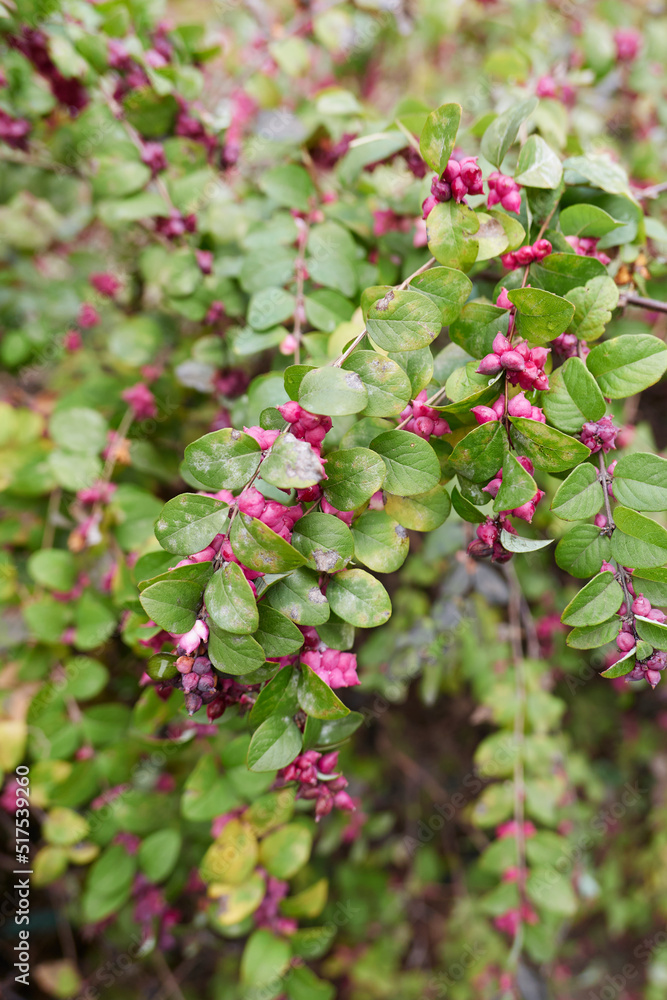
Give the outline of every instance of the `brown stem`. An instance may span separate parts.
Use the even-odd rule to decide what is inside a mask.
[[[621,308],[628,305],[646,309],[652,311],[667,313],[667,302],[650,298],[641,297],[630,293],[623,293],[619,299],[619,305]]]
[[[513,777],[514,799],[514,818],[516,830],[517,867],[519,872],[518,886],[520,900],[519,919],[511,951],[508,960],[508,966],[513,969],[517,967],[522,953],[524,933],[522,910],[526,900],[525,894],[526,855],[524,826],[525,816],[525,783],[524,760],[526,698],[526,689],[525,666],[523,655],[521,622],[522,608],[522,594],[515,568],[510,563],[504,567],[509,589],[508,613],[510,629],[510,639],[515,678],[516,704],[514,725],[515,756]]]

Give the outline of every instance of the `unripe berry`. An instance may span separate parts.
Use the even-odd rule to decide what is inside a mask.
[[[636,644],[634,636],[626,632],[621,632],[615,641],[620,652],[628,652],[634,648]]]
[[[647,616],[652,609],[650,601],[642,595],[640,594],[634,600],[631,607],[633,613],[642,616]]]

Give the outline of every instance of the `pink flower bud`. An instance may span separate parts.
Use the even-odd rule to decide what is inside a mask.
[[[496,375],[502,370],[502,364],[497,354],[487,354],[481,361],[476,371],[481,374]]]
[[[483,524],[479,525],[476,531],[477,536],[484,544],[489,545],[493,544],[498,539],[499,535],[498,528],[490,521]]]
[[[490,496],[495,499],[499,491],[502,484],[502,479],[498,478],[493,478],[483,489],[483,491],[489,493]]]
[[[508,310],[513,308],[512,304],[508,297],[507,290],[503,285],[496,301],[496,306],[503,309],[508,309]]]
[[[499,418],[493,409],[487,406],[479,405],[471,409],[471,411],[474,415],[476,420],[479,425],[489,422],[498,420]]]
[[[618,649],[622,652],[628,652],[634,648],[636,644],[636,641],[633,635],[626,632],[622,632],[617,636],[616,642]]]
[[[641,594],[634,599],[631,608],[633,613],[642,616],[647,616],[652,609],[650,601]]]
[[[509,400],[507,409],[509,416],[520,417],[526,417],[530,418],[533,408],[530,402],[526,399],[525,394],[522,392]]]
[[[509,371],[522,371],[525,367],[525,362],[520,353],[515,350],[505,350],[500,356],[500,363],[503,368]]]
[[[605,515],[598,513],[595,517],[594,522],[595,526],[602,529],[607,527],[607,519]]]
[[[512,345],[508,338],[500,332],[494,337],[492,345],[493,353],[499,356],[508,351],[512,350]]]
[[[502,198],[502,205],[507,212],[520,213],[521,209],[521,195],[519,190],[516,190],[509,193]]]

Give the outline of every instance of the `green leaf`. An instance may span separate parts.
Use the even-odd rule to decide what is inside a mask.
[[[215,907],[208,912],[209,919],[216,928],[226,929],[242,923],[258,908],[266,894],[266,886],[265,879],[255,871],[242,885],[235,886],[222,883],[214,883],[209,890],[209,895],[215,899]]]
[[[599,512],[604,502],[603,488],[599,480],[595,467],[589,463],[584,463],[572,471],[565,481],[560,485],[551,504],[551,510],[560,518],[564,520],[582,520],[593,516]]]
[[[604,534],[595,525],[584,524],[573,527],[559,541],[555,551],[555,559],[558,566],[578,578],[585,578],[600,571],[603,560],[609,560],[612,552],[610,538]]]
[[[253,636],[263,649],[266,657],[280,657],[289,655],[300,649],[303,644],[303,635],[294,623],[287,616],[262,602],[258,605],[259,627]]]
[[[458,318],[450,325],[449,334],[452,341],[462,347],[474,358],[481,358],[492,351],[492,342],[498,332],[507,333],[509,312],[491,304],[478,300],[465,304]],[[488,385],[489,376],[479,377],[485,379]],[[455,399],[448,391],[448,398]]]
[[[108,425],[103,416],[95,410],[84,407],[73,407],[64,409],[59,409],[54,412],[49,421],[49,435],[55,443],[69,452],[84,453],[98,453],[106,446]]]
[[[232,524],[229,538],[233,553],[242,564],[253,571],[269,574],[287,572],[305,564],[306,559],[292,545],[258,519],[246,514],[239,512]]]
[[[556,189],[560,183],[563,173],[563,168],[560,160],[557,155],[540,136],[533,134],[528,139],[521,149],[517,163],[514,178],[517,183],[523,186],[546,189]]]
[[[560,213],[559,220],[560,228],[564,235],[582,238],[593,238],[597,239],[623,225],[596,205],[581,203],[564,208]]]
[[[508,151],[516,139],[520,126],[533,112],[539,103],[537,98],[531,97],[511,107],[496,117],[487,128],[481,140],[481,151],[483,156],[494,166],[499,169]]]
[[[312,280],[328,288],[333,289],[348,297],[354,296],[357,288],[356,246],[350,232],[344,227],[333,221],[328,221],[311,227],[308,240],[306,266]]]
[[[603,417],[606,411],[605,400],[595,380],[579,357],[571,357],[550,376],[550,388],[542,394],[542,402],[545,415],[551,424],[555,424],[560,430],[572,433],[580,433],[583,423],[589,420],[597,421]]]
[[[226,503],[210,497],[193,494],[181,494],[165,504],[155,525],[155,535],[163,549],[173,554],[189,555],[200,552],[225,528],[228,508]]]
[[[369,335],[377,346],[386,351],[407,351],[420,349],[429,345],[438,335],[442,329],[441,311],[434,301],[418,292],[388,288],[384,294],[373,302],[368,309],[366,320],[366,328]]]
[[[572,253],[552,253],[538,263],[531,265],[530,274],[532,283],[558,295],[564,296],[573,290],[584,285],[592,278],[607,276],[606,268],[600,261],[595,258],[583,256]]]
[[[446,267],[432,267],[412,280],[410,288],[417,290],[429,297],[439,307],[441,314],[441,321],[443,325],[448,325],[457,317],[473,288],[471,280],[459,270]]]
[[[479,243],[476,237],[480,227],[480,223],[477,214],[466,205],[458,204],[453,200],[436,204],[427,217],[426,225],[429,250],[439,263],[445,266],[465,270],[474,264],[478,257]]]
[[[640,452],[626,455],[619,459],[613,472],[613,493],[617,501],[625,506],[635,510],[654,511],[667,511],[667,460],[651,453]]]
[[[499,256],[508,250],[509,240],[505,227],[498,218],[498,214],[489,214],[479,211],[476,213],[479,226],[476,235],[478,245],[477,262],[491,259]]]
[[[273,877],[284,880],[293,878],[296,874],[309,860],[312,848],[313,837],[309,828],[303,824],[294,822],[286,825],[281,828],[270,833],[262,840],[260,850],[260,862]]]
[[[255,728],[272,716],[277,717],[291,718],[298,708],[297,692],[300,675],[296,669],[289,666],[280,670],[263,688],[257,698],[249,716],[250,725]]]
[[[298,439],[290,432],[286,432],[276,439],[261,465],[261,477],[267,483],[282,489],[299,489],[314,485],[323,479],[324,473],[320,459],[308,442]]]
[[[659,567],[651,569],[643,568],[637,570],[633,576],[633,581],[637,594],[641,593],[649,599],[653,605],[667,606],[667,569]]]
[[[516,449],[530,459],[536,467],[552,473],[565,471],[589,458],[590,450],[579,441],[543,423],[522,417],[510,417],[513,428],[512,439]]]
[[[265,651],[256,639],[248,635],[238,635],[223,631],[213,624],[209,623],[208,655],[215,668],[232,675],[241,675],[250,673],[262,667],[265,661]]]
[[[332,721],[318,720],[311,716],[307,718],[304,734],[304,748],[328,748],[340,745],[348,739],[360,726],[364,720],[363,716],[357,712],[350,712],[345,718]]]
[[[455,401],[434,407],[445,416],[453,415],[462,422],[472,421],[471,408],[476,405],[491,403],[500,395],[502,374],[492,377],[480,374],[475,371],[479,363],[473,361],[458,369],[451,374],[447,380],[445,388],[448,399]]]
[[[656,649],[667,650],[667,626],[652,620],[643,616],[635,615],[635,625],[639,637],[647,642]]]
[[[383,459],[369,448],[350,448],[327,454],[327,478],[323,485],[324,495],[333,506],[342,511],[355,510],[369,500],[372,495],[380,489],[384,482],[387,470]]]
[[[591,342],[600,338],[611,319],[613,310],[618,305],[619,297],[618,287],[612,279],[606,275],[593,278],[587,281],[584,288],[576,288],[568,292],[566,298],[575,305],[575,314],[570,325],[570,332],[574,333],[578,338]]]
[[[571,157],[566,160],[564,165],[567,170],[579,176],[574,183],[581,183],[581,177],[585,178],[592,185],[613,194],[629,194],[629,188],[627,175],[621,166],[614,162],[607,154],[589,154]]]
[[[596,345],[591,351],[586,360],[587,368],[595,377],[604,396],[613,399],[625,398],[642,391],[659,380],[667,368],[667,345],[651,334],[638,334],[621,336]]]
[[[649,568],[661,566],[667,561],[667,530],[654,520],[624,506],[617,506],[614,511],[615,530],[612,536],[612,554],[621,565],[636,568]]]
[[[239,635],[252,633],[258,628],[258,612],[253,592],[240,567],[235,563],[228,563],[213,574],[206,588],[204,597],[207,610],[214,623],[224,631]]]
[[[596,649],[614,640],[620,631],[621,623],[619,617],[615,616],[610,619],[597,625],[574,628],[567,636],[566,641],[570,647],[578,649]]]
[[[388,352],[388,357],[400,365],[407,375],[411,384],[411,398],[415,397],[430,384],[433,373],[433,357],[429,346],[419,350],[411,351],[396,351]]]
[[[280,911],[287,916],[313,918],[319,915],[326,904],[328,893],[328,879],[323,877],[304,890],[280,901]],[[308,1000],[311,994],[303,993],[304,1000]]]
[[[384,485],[387,491],[402,496],[409,496],[425,492],[435,487],[440,482],[440,465],[435,452],[428,442],[409,432],[401,430],[383,432],[372,440],[371,449],[379,455],[386,465],[386,474]]]
[[[251,828],[236,818],[232,818],[226,824],[219,835],[204,855],[200,867],[200,875],[204,882],[237,885],[244,883],[253,871],[257,862],[258,852],[257,840]]]
[[[140,601],[149,618],[162,628],[171,633],[182,634],[190,630],[195,623],[196,615],[202,600],[202,589],[200,585],[186,580],[162,580],[147,587],[140,595]]]
[[[102,853],[92,865],[87,875],[86,884],[82,899],[82,910],[84,921],[92,923],[100,921],[121,909],[130,895],[136,864],[135,858],[127,853],[124,847],[119,844],[112,844]]]
[[[539,550],[551,544],[553,539],[540,540],[530,539],[519,536],[502,529],[501,532],[501,543],[506,550],[517,553],[525,553]]]
[[[373,351],[356,351],[344,363],[344,371],[355,373],[363,385],[367,394],[367,399],[364,410],[366,416],[387,417],[396,416],[404,409],[411,397],[411,383],[406,373],[396,362]],[[334,409],[328,408],[322,412],[335,416]],[[334,404],[329,397],[329,408]],[[338,369],[324,369],[332,371],[341,371]]]
[[[451,501],[449,495],[444,486],[438,485],[429,491],[409,497],[402,497],[387,493],[385,497],[385,512],[392,518],[405,528],[421,532],[431,531],[440,526],[448,518],[451,507]]]
[[[247,988],[243,995],[250,1000],[255,1000],[263,997],[267,1000],[274,996],[273,987],[281,983],[289,965],[291,950],[288,940],[278,937],[268,930],[262,928],[253,932],[248,939],[241,961],[241,985]],[[248,993],[247,987],[255,988]],[[261,994],[257,988],[262,988]]]
[[[271,716],[263,722],[253,734],[248,751],[247,763],[250,770],[259,772],[272,771],[285,767],[299,754],[302,746],[302,734],[292,719]]]
[[[298,401],[303,408],[312,413],[339,416],[357,413],[365,409],[368,401],[368,393],[362,380],[355,371],[347,371],[334,367],[314,368],[306,373],[299,387]]]
[[[338,518],[333,515],[316,512],[311,512],[297,521],[292,535],[292,545],[321,572],[334,573],[344,568],[354,555],[354,541],[349,528]]]
[[[420,137],[420,151],[423,158],[439,176],[444,172],[454,147],[457,133],[460,124],[462,109],[460,104],[450,103],[441,106],[429,114]]]
[[[349,714],[349,710],[335,694],[327,683],[323,680],[306,664],[302,664],[298,692],[298,699],[300,707],[308,715],[319,719],[332,720],[344,717]]]
[[[252,295],[248,307],[247,320],[252,329],[260,331],[267,330],[280,324],[292,317],[296,306],[296,301],[293,295],[282,288],[266,286]]]
[[[375,572],[382,573],[394,572],[404,563],[409,551],[409,540],[407,530],[384,511],[368,510],[355,520],[352,530],[354,541],[354,553],[356,559]]]
[[[623,600],[623,592],[621,587],[615,579],[613,573],[608,570],[597,575],[585,585],[566,607],[561,617],[562,622],[567,625],[576,626],[591,626],[603,623],[613,614],[617,612]]]
[[[280,612],[299,625],[316,626],[328,620],[330,612],[328,600],[321,591],[319,585],[319,575],[311,570],[302,568],[291,573],[271,586],[266,595],[265,601],[271,607]]]
[[[560,875],[554,880],[554,870],[551,866],[543,869],[536,868],[531,871],[526,883],[526,891],[528,896],[539,909],[556,914],[560,917],[573,917],[578,911],[578,902],[569,878]]]
[[[508,451],[504,457],[502,465],[502,483],[494,502],[493,509],[494,513],[511,510],[531,501],[537,492],[537,486],[533,478],[522,466],[512,452]]]
[[[626,675],[631,672],[635,665],[636,661],[636,649],[632,649],[610,667],[599,675],[609,679],[614,679]]]
[[[368,573],[358,568],[337,573],[330,581],[327,587],[327,599],[334,613],[344,621],[361,628],[376,627],[386,622],[391,614],[391,603],[388,593],[380,582]]]
[[[274,167],[263,174],[259,182],[260,187],[266,195],[278,204],[290,209],[296,209],[303,212],[308,212],[310,200],[315,194],[315,188],[310,176],[304,167],[294,164],[285,164]]]
[[[37,583],[51,590],[66,592],[71,590],[77,580],[77,568],[75,559],[72,553],[68,551],[49,548],[36,551],[28,558],[27,568],[30,575]]]
[[[115,631],[117,619],[109,601],[91,591],[87,591],[82,594],[75,606],[74,619],[75,630],[74,645],[80,650],[87,650],[94,649],[106,641]]]
[[[164,829],[153,832],[141,843],[138,853],[139,867],[150,882],[157,883],[164,881],[172,871],[175,866],[181,852],[182,839],[178,830],[172,829]]]
[[[508,291],[509,300],[517,307],[516,324],[519,334],[533,344],[543,344],[557,337],[567,329],[575,311],[574,306],[565,299],[542,289],[525,287]]]
[[[261,451],[257,442],[248,434],[230,428],[226,428],[205,435],[185,448],[185,465],[199,482],[208,487],[217,490],[225,488],[231,490],[242,489],[257,471],[261,458]]]
[[[453,487],[451,497],[452,505],[459,516],[464,520],[470,523],[486,523],[486,517],[480,510],[462,495],[457,487]]]
[[[490,421],[474,428],[456,445],[450,458],[450,463],[455,470],[466,478],[476,483],[486,482],[496,475],[502,465],[507,445],[507,437],[503,424],[499,421]]]

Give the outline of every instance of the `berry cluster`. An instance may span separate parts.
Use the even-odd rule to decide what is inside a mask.
[[[158,216],[154,217],[155,232],[171,240],[175,240],[186,233],[192,233],[196,232],[197,222],[196,216],[193,212],[185,216],[175,208],[172,208],[168,217]]]
[[[158,413],[154,395],[148,387],[141,382],[121,392],[121,397],[132,408],[135,420],[155,419]]]
[[[100,294],[108,298],[113,298],[121,286],[121,282],[112,274],[108,272],[97,272],[90,275],[89,280],[92,287]]]
[[[431,435],[438,437],[450,433],[450,427],[446,420],[442,418],[437,410],[426,404],[427,396],[426,390],[422,390],[415,398],[399,415],[399,420],[405,423],[404,429],[428,440]]]
[[[248,487],[236,497],[228,490],[223,490],[211,495],[218,499],[222,500],[231,506],[236,505],[240,512],[255,517],[289,542],[295,522],[303,515],[303,509],[299,504],[288,506],[274,500],[268,500],[254,487]],[[216,541],[227,536],[216,536],[210,547],[216,549]],[[217,550],[223,545],[221,541]]]
[[[597,258],[605,267],[610,263],[611,258],[601,251],[597,251],[597,247],[598,239],[572,236],[566,236],[566,241],[575,251],[577,255],[592,257]]]
[[[318,821],[331,812],[334,807],[350,812],[355,810],[357,804],[345,790],[348,783],[342,774],[335,774],[338,762],[338,751],[323,754],[314,750],[309,750],[299,756],[290,764],[278,772],[278,781],[285,785],[293,781],[297,783],[297,797],[315,801],[315,816]]]
[[[530,403],[525,396],[524,392],[520,392],[509,400],[507,406],[507,415],[517,417],[523,417],[545,423],[546,419],[542,409]],[[491,406],[479,405],[470,409],[479,425],[489,422],[502,420],[505,415],[505,398],[501,395]]]
[[[304,635],[304,650],[300,656],[300,661],[308,665],[323,680],[333,689],[360,684],[357,674],[357,660],[355,654],[327,647],[321,640],[314,627],[302,626],[301,630]]]
[[[43,78],[47,80],[53,95],[59,103],[68,109],[70,115],[74,116],[89,104],[89,95],[79,80],[74,76],[66,77],[57,69],[48,51],[48,40],[46,34],[40,30],[24,27],[20,36],[8,36],[8,43],[25,56]]]
[[[513,178],[502,174],[495,170],[487,179],[489,190],[487,205],[490,208],[497,204],[501,204],[504,209],[509,212],[519,213],[521,208],[521,195],[519,186]]]
[[[615,642],[621,655],[625,655],[635,649],[638,642],[634,619],[635,615],[663,624],[667,620],[667,616],[660,610],[652,607],[651,602],[643,594],[639,594],[634,599],[630,607],[630,614],[625,601],[620,607],[618,613],[623,619],[620,631]],[[660,650],[654,650],[649,657],[643,660],[637,661],[632,671],[626,675],[626,680],[646,680],[654,689],[660,680],[662,671],[667,667],[667,652]],[[626,583],[629,591],[633,593],[632,585]]]
[[[26,119],[15,118],[0,108],[0,140],[3,141],[12,148],[25,151],[28,147],[28,143],[27,138],[31,129],[31,123]]]
[[[538,923],[538,915],[529,903],[524,900],[518,906],[514,906],[494,918],[494,923],[497,929],[513,937],[522,923],[534,925]],[[504,868],[501,877],[503,882],[524,884],[527,871],[513,864]],[[499,825],[496,829],[496,834],[499,840],[510,838],[516,839],[519,829],[516,820],[511,820]],[[523,839],[527,840],[536,835],[537,831],[534,825],[529,821],[525,821],[522,825]]]
[[[542,347],[529,348],[526,341],[521,341],[513,346],[509,339],[499,332],[494,339],[492,345],[493,351],[482,359],[477,369],[479,374],[496,375],[504,370],[510,383],[519,386],[525,391],[533,389],[544,390],[549,388],[548,379],[544,370],[544,366],[550,349]]]
[[[500,517],[505,517],[509,514],[516,516],[530,523],[533,518],[537,504],[545,495],[544,491],[538,489],[533,498],[515,509],[501,512]],[[503,470],[501,468],[494,478],[482,490],[488,493],[494,500],[500,489],[502,482]],[[517,460],[526,471],[532,476],[534,469],[532,462],[527,458],[523,456],[517,456]]]
[[[578,356],[583,359],[590,353],[590,349],[585,341],[578,339],[575,334],[563,333],[552,341],[552,347],[555,353],[565,359]]]
[[[620,429],[614,426],[612,417],[607,415],[603,417],[597,422],[589,421],[584,423],[580,436],[581,441],[594,453],[601,451],[605,454],[616,447],[616,439]]]
[[[619,62],[631,62],[635,60],[641,47],[642,41],[642,35],[637,29],[631,28],[623,28],[616,31],[613,36],[616,50],[616,57]]]
[[[513,554],[504,548],[500,540],[502,528],[512,534],[519,534],[508,519],[502,515],[494,517],[487,517],[486,522],[479,525],[476,532],[477,536],[467,547],[467,553],[471,558],[479,560],[490,557],[493,562],[506,563],[511,559]]]
[[[290,425],[290,431],[296,438],[307,441],[319,456],[321,450],[321,446],[325,436],[332,426],[332,421],[330,417],[323,415],[314,415],[305,410],[296,402],[291,401],[278,407],[279,412]]]
[[[572,106],[576,100],[577,92],[575,88],[569,84],[556,81],[552,75],[543,75],[537,82],[535,94],[539,97],[545,97],[559,100],[568,107]]]
[[[552,246],[549,240],[543,238],[538,240],[533,244],[520,247],[518,250],[502,255],[501,260],[505,268],[512,270],[518,267],[527,266],[535,262],[540,261],[552,253]]]
[[[255,926],[268,929],[277,934],[286,935],[294,933],[298,928],[297,920],[283,916],[279,912],[279,904],[289,891],[289,883],[266,874],[266,888],[264,897],[260,905],[252,915]],[[265,874],[261,868],[260,873]]]
[[[454,199],[457,203],[461,203],[467,195],[483,194],[483,186],[482,173],[476,161],[476,157],[466,157],[459,160],[451,158],[440,178],[434,177],[431,184],[431,193],[424,201],[422,205],[423,213],[422,217],[426,219],[436,204]]]

